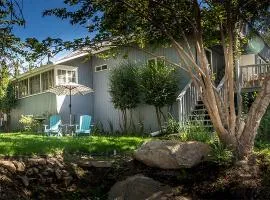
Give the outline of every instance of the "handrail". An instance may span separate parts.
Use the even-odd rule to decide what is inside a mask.
[[[177,97],[179,108],[179,121],[180,127],[183,127],[188,120],[189,117],[192,113],[199,99],[199,93],[197,89],[197,88],[192,80],[191,79],[188,83]],[[224,99],[225,88],[224,85],[225,81],[225,77],[224,76],[217,87],[217,90]]]
[[[182,98],[185,94],[187,90],[191,85],[192,84],[192,80],[190,80],[187,85],[186,85],[178,96],[177,99],[178,99]]]
[[[218,92],[221,90],[224,85],[225,81],[225,75],[220,82],[216,89],[217,89]]]
[[[179,105],[179,121],[180,127],[183,127],[189,116],[192,112],[195,107],[197,102],[199,98],[199,95],[197,89],[194,84],[192,80],[191,79],[178,96],[177,101],[178,99]]]

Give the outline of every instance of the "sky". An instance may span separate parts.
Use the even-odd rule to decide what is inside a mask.
[[[49,16],[42,17],[42,12],[47,9],[54,8],[59,8],[66,7],[62,0],[23,0],[23,14],[26,21],[25,27],[14,27],[14,34],[19,37],[23,40],[30,37],[34,37],[38,39],[38,40],[42,40],[48,37],[56,38],[60,38],[64,40],[71,40],[75,38],[82,37],[89,34],[86,29],[81,26],[77,25],[74,26],[70,24],[68,20],[62,20],[58,18]],[[57,55],[54,60],[64,56],[65,52]]]

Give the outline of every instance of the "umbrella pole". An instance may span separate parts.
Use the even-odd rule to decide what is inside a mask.
[[[70,95],[70,99],[69,110],[69,118],[70,118],[69,122],[71,126],[72,117],[71,112],[71,88],[68,90],[70,90],[69,93],[70,91],[69,97]]]

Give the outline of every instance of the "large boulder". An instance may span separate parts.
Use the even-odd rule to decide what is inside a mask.
[[[125,180],[114,184],[110,191],[108,195],[108,199],[111,200],[144,200],[149,198],[154,199],[156,199],[152,197],[156,194],[160,195],[161,193],[165,193],[169,191],[170,191],[170,187],[162,184],[159,182],[152,179],[139,174],[128,178]]]
[[[138,149],[136,151],[134,155],[136,159],[151,167],[156,167],[164,169],[190,168],[198,164],[207,158],[210,152],[210,146],[201,142],[192,141],[188,142],[182,142],[170,140],[152,140],[154,141],[149,141],[145,143]]]

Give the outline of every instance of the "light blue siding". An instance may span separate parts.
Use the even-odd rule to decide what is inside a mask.
[[[56,105],[56,95],[51,93],[42,93],[44,94],[33,95],[35,96],[26,97],[22,99],[19,99],[17,103],[16,108],[11,111],[11,125],[12,129],[16,129],[20,128],[19,120],[21,117],[21,115],[42,115],[47,116],[58,113],[57,112]]]
[[[75,123],[79,124],[79,116],[82,115],[89,115],[93,116],[94,115],[94,111],[93,107],[94,107],[93,99],[94,93],[90,93],[83,96],[79,95],[75,95],[71,97],[72,105],[72,113],[74,117]],[[91,88],[93,88],[93,75],[91,65],[91,59],[87,59],[84,57],[80,58],[78,58],[61,64],[77,67],[78,67],[78,83],[87,86]],[[58,96],[57,99],[57,108],[58,112],[61,116],[64,123],[68,123],[69,121],[69,103],[70,101],[69,96]]]

